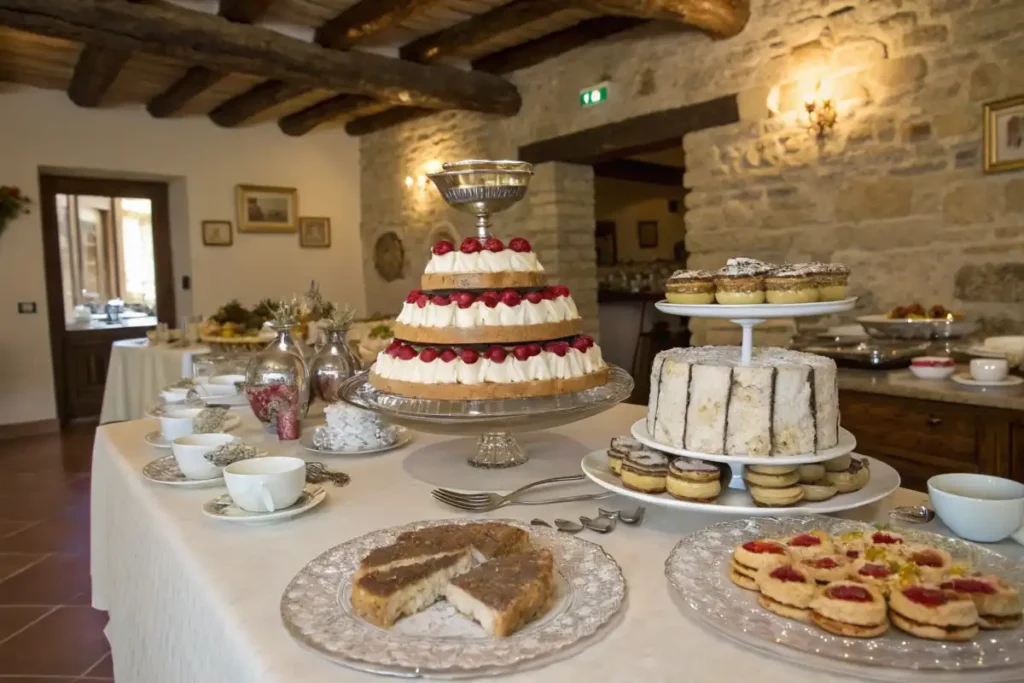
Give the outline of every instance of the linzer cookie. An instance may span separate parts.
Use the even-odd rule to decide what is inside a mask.
[[[824,630],[839,636],[865,638],[877,637],[889,630],[889,622],[886,615],[886,604],[882,594],[873,588],[850,581],[837,580],[829,583],[811,603],[811,621]]]
[[[819,300],[819,294],[810,264],[796,264],[779,267],[769,272],[765,278],[765,297],[768,304],[786,304],[811,303]]]
[[[666,489],[666,480],[668,469],[668,457],[663,453],[648,449],[631,450],[623,460],[621,468],[621,477],[623,485],[629,489],[645,493],[656,494],[664,493]]]
[[[968,577],[954,577],[942,583],[940,587],[944,590],[970,597],[974,602],[979,615],[978,622],[981,629],[1008,629],[1020,626],[1022,622],[1022,607],[1019,589],[1009,584],[998,577],[977,575]]]
[[[922,638],[945,641],[966,641],[978,634],[978,612],[974,602],[970,596],[950,590],[945,590],[933,585],[913,585],[892,591],[889,596],[890,615],[893,623],[903,631]]]
[[[669,303],[682,304],[713,304],[715,300],[715,291],[714,274],[709,271],[699,270],[678,270],[666,281],[666,297]]]
[[[680,457],[675,459],[669,464],[666,482],[667,492],[672,496],[679,499],[707,503],[713,502],[721,492],[721,470],[714,464],[691,458]]]
[[[808,571],[798,565],[790,564],[783,564],[773,568],[767,567],[759,570],[756,580],[760,591],[758,603],[766,609],[787,618],[803,621],[810,621],[810,605],[817,592],[817,584]]]

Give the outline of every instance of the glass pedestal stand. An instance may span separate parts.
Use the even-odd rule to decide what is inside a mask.
[[[393,423],[424,432],[456,436],[477,436],[476,452],[468,455],[467,462],[474,467],[494,469],[515,467],[527,463],[529,455],[514,438],[513,432],[541,431],[573,423],[605,411],[629,397],[634,387],[633,379],[621,368],[610,366],[608,383],[603,386],[576,393],[531,398],[449,401],[410,398],[382,392],[370,385],[368,373],[360,373],[345,381],[340,392],[342,399],[358,407],[377,412]]]

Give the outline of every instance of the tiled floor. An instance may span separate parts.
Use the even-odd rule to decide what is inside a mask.
[[[94,428],[78,427],[59,435],[0,441],[0,683],[73,683],[77,681],[113,681],[113,674],[108,645],[102,631],[107,615],[90,607],[89,556],[89,474]]]

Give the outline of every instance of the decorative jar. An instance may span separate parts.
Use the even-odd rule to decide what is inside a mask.
[[[359,370],[360,364],[354,355],[347,341],[348,326],[339,327],[327,327],[326,332],[327,341],[310,363],[310,374],[312,397],[321,399],[325,404],[331,404],[342,400],[339,392],[343,382]]]
[[[253,356],[246,368],[245,392],[254,413],[259,420],[267,425],[271,431],[276,431],[275,403],[295,404],[299,418],[306,416],[309,402],[309,377],[306,363],[293,336],[294,324],[271,324],[276,336],[273,342],[264,349]]]

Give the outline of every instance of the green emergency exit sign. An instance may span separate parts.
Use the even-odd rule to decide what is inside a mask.
[[[579,99],[581,106],[586,107],[593,106],[605,102],[608,98],[608,87],[607,83],[602,83],[597,85],[586,88],[580,91]]]

